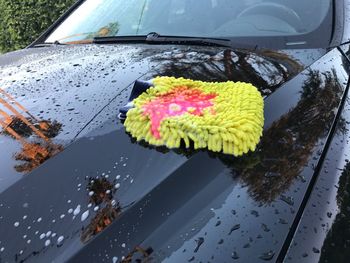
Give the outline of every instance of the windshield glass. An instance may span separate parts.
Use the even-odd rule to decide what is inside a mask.
[[[127,0],[86,0],[61,23],[47,38],[45,42],[76,43],[83,43],[96,37],[111,36],[125,36],[146,35],[151,32],[156,32],[161,35],[174,36],[180,36],[233,38],[286,37],[299,36],[298,40],[305,40],[301,36],[306,36],[319,28],[327,19],[331,5],[331,0]]]

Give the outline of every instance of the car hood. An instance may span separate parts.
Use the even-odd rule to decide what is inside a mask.
[[[103,259],[112,261],[145,258],[178,262],[208,259],[221,262],[227,256],[234,258],[248,256],[253,247],[261,260],[272,258],[281,246],[300,202],[313,175],[312,165],[317,165],[344,91],[345,69],[333,69],[331,64],[320,72],[318,68],[325,62],[316,61],[325,54],[325,50],[251,51],[209,47],[130,45],[103,46],[87,45],[30,49],[5,55],[0,58],[1,76],[0,112],[2,119],[0,164],[2,168],[0,176],[0,224],[7,227],[0,230],[0,259],[38,262],[74,260],[92,262]],[[244,81],[253,83],[265,97],[265,128],[261,144],[256,152],[239,158],[202,151],[156,149],[132,140],[117,119],[118,109],[127,102],[133,82],[137,79],[150,79],[157,76],[173,76],[209,81]],[[325,56],[343,65],[342,57],[336,49]],[[299,197],[291,197],[292,191],[300,191]]]
[[[183,77],[207,81],[224,81],[228,80],[252,82],[265,95],[269,95],[284,83],[295,76],[324,53],[324,50],[284,51],[278,52],[268,51],[254,52],[233,50],[220,48],[152,46],[146,45],[128,45],[108,46],[86,45],[79,46],[39,48],[28,49],[3,55],[0,59],[0,108],[4,122],[0,129],[0,142],[2,149],[0,156],[0,163],[2,170],[0,177],[0,192],[49,159],[87,131],[95,128],[94,118],[113,100],[124,102],[130,91],[130,85],[137,79],[148,79],[158,76],[168,76]],[[23,139],[29,145],[37,144],[37,150],[43,153],[39,156],[32,158],[27,146],[23,146]],[[9,125],[10,129],[4,129],[4,125]],[[111,114],[116,115],[116,108]]]

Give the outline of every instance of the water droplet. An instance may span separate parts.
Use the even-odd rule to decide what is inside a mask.
[[[283,195],[281,195],[280,199],[289,205],[292,206],[294,205],[294,198],[292,197],[287,196]]]
[[[272,250],[271,250],[267,252],[262,254],[262,255],[259,256],[260,259],[267,261],[272,260],[275,254]]]
[[[64,238],[64,236],[60,236],[57,240],[57,244],[61,244],[63,242]]]
[[[240,224],[235,224],[237,225],[234,225],[231,229],[229,233],[229,235],[233,233],[231,232],[235,232],[234,231],[239,229],[240,228]]]
[[[289,223],[285,220],[281,218],[279,219],[279,223],[283,224],[287,224]]]
[[[196,249],[195,247],[194,253],[197,253],[200,247],[204,242],[204,238],[202,237],[200,237],[196,240],[195,240],[197,244]]]
[[[89,216],[89,210],[86,211],[82,214],[81,219],[82,222],[86,220]]]
[[[237,252],[235,251],[234,251],[231,256],[232,258],[232,259],[236,260],[239,259],[239,256]]]
[[[73,215],[76,216],[80,213],[81,206],[79,204],[73,212]]]
[[[312,249],[314,253],[320,253],[320,250],[314,247],[312,248],[314,249]]]
[[[255,217],[259,217],[259,213],[257,211],[253,210],[252,209],[251,214],[255,216]]]
[[[263,231],[267,232],[271,231],[270,230],[267,226],[266,224],[262,224],[261,226],[263,230]]]

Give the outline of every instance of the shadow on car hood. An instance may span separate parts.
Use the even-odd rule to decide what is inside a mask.
[[[6,98],[0,105],[2,111],[17,108],[0,134],[1,153],[0,224],[8,227],[0,229],[0,259],[39,262],[72,260],[78,262],[114,261],[141,258],[156,262],[163,260],[173,262],[209,260],[222,263],[232,257],[247,261],[253,252],[257,261],[272,259],[281,247],[318,162],[341,100],[347,80],[347,66],[338,50],[333,50],[320,61],[307,68],[325,52],[312,50],[280,52],[265,51],[253,52],[228,50],[224,48],[140,46],[88,46],[30,50],[6,55],[0,63],[12,61],[9,65],[2,67],[1,86]],[[172,150],[152,147],[132,140],[116,117],[119,108],[126,103],[133,82],[138,78],[149,79],[157,76],[174,76],[209,81],[247,81],[255,84],[265,97],[265,121],[264,135],[257,151],[241,158],[211,153],[206,151]],[[56,153],[37,160],[38,153],[27,156],[26,145],[58,150]],[[29,163],[36,164],[25,169],[18,169],[18,165]]]

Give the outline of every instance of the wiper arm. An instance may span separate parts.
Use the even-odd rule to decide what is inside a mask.
[[[165,36],[152,32],[147,35],[133,36],[118,36],[100,37],[96,37],[93,39],[93,43],[100,44],[125,43],[137,43],[158,44],[168,44],[191,45],[214,46],[231,47],[231,40],[227,39],[219,38],[197,37],[181,36]]]

